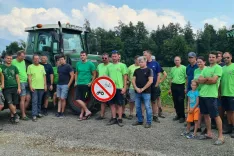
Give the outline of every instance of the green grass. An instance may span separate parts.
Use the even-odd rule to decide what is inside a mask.
[[[164,106],[168,106],[172,107],[173,105],[172,97],[169,95],[168,96],[168,92],[170,88],[169,82],[170,78],[170,71],[171,67],[163,67],[163,68],[167,73],[168,74],[167,78],[164,82],[160,84],[161,91],[161,95],[162,105]]]

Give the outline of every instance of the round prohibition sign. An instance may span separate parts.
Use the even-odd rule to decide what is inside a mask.
[[[93,95],[97,100],[102,102],[106,102],[110,100],[115,96],[116,92],[116,87],[113,81],[113,79],[112,81],[109,77],[103,76],[101,77],[100,77],[94,80],[93,84],[92,82],[91,90]]]

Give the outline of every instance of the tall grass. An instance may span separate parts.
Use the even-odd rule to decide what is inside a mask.
[[[162,105],[164,106],[168,106],[172,107],[173,105],[173,103],[171,95],[168,95],[168,92],[170,88],[169,79],[170,81],[170,73],[171,67],[163,67],[163,69],[167,72],[167,76],[168,75],[166,80],[162,83],[160,85],[161,91],[161,95]]]

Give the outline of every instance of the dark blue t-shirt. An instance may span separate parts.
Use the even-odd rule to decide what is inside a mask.
[[[147,62],[147,67],[151,69],[152,69],[153,73],[153,81],[152,86],[155,85],[156,85],[157,79],[158,72],[159,74],[161,70],[159,63],[155,61],[150,61],[152,62]]]
[[[74,71],[73,70],[71,66],[72,65],[66,64],[62,65],[61,64],[58,68],[58,74],[59,76],[58,81],[58,85],[68,85],[68,84],[70,80],[70,72]]]
[[[226,63],[222,62],[219,64],[221,67],[225,66],[225,64]]]
[[[53,74],[54,74],[53,69],[51,65],[47,63],[48,64],[41,64],[44,66],[46,74],[46,79],[47,85],[51,85],[50,75]]]
[[[194,66],[192,66],[189,64],[186,68],[186,73],[188,81],[187,85],[187,89],[188,91],[192,90],[191,86],[191,82],[194,78],[194,73],[195,69],[199,68],[198,67],[196,63]]]

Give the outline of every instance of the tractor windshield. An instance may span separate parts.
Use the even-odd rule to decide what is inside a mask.
[[[79,53],[84,50],[81,37],[81,34],[76,34],[68,32],[63,32],[63,39],[64,49],[64,53]]]

